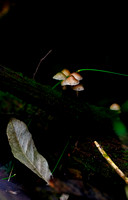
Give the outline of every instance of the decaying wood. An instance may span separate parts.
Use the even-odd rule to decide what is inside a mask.
[[[96,119],[101,120],[105,118],[109,119],[113,117],[112,111],[107,110],[104,108],[98,108],[98,119],[97,116],[97,107],[95,106],[89,105],[85,100],[83,101],[79,99],[78,101],[76,96],[76,98],[74,98],[65,96],[62,91],[57,89],[58,88],[52,89],[52,86],[48,85],[42,85],[38,83],[31,79],[24,77],[18,73],[17,73],[10,69],[0,66],[0,90],[8,92],[25,101],[28,103],[30,103],[39,107],[45,111],[48,110],[54,117],[57,116],[61,116],[66,119],[66,118],[73,119],[80,119],[84,115],[85,119],[87,115],[91,120],[92,115],[96,117]]]

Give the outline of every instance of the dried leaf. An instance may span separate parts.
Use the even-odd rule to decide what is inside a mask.
[[[48,164],[47,160],[40,154],[38,152],[35,146],[31,135],[25,123],[21,121],[14,118],[12,119],[11,119],[7,126],[7,134],[9,143],[11,147],[12,152],[15,158],[16,158],[22,163],[25,165],[35,173],[41,178],[45,180],[48,184],[49,182],[50,176],[52,175],[50,170]]]
[[[52,174],[49,168],[47,160],[41,155],[38,152],[34,144],[34,142],[30,133],[25,123],[17,119],[13,118],[14,119],[11,119],[7,126],[7,134],[9,143],[11,147],[12,152],[15,158],[16,158],[22,163],[25,165],[35,173],[41,178],[45,180],[48,184],[49,186],[49,182]],[[64,194],[62,194],[60,198],[60,200],[67,200],[69,196],[70,195]]]

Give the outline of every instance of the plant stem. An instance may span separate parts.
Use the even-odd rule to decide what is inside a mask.
[[[115,72],[103,70],[97,69],[80,69],[75,72],[88,71],[92,71],[101,72],[113,74],[123,76],[128,76],[128,74],[123,74]],[[52,89],[56,88],[60,83],[62,81],[60,81],[52,87]]]
[[[8,179],[8,183],[9,182],[12,174],[13,168],[14,170],[14,165],[13,165],[10,172]]]
[[[0,179],[1,180],[5,180],[10,178],[8,177],[4,178]],[[12,174],[14,175],[10,176],[11,179],[13,177],[16,176],[16,174]]]
[[[61,81],[57,82],[52,88],[53,89],[57,87],[61,82]]]
[[[69,143],[69,139],[65,146],[56,164],[52,172],[52,174],[53,174],[59,163],[68,145]]]
[[[108,73],[115,74],[115,75],[128,76],[128,74],[123,74],[115,72],[103,70],[95,69],[80,69],[75,72],[88,71],[94,71]]]

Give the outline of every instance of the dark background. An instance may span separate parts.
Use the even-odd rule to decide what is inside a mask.
[[[112,30],[109,32],[106,19],[101,24],[95,14],[95,4],[92,8],[90,5],[74,4],[72,5],[64,3],[55,5],[54,3],[46,2],[42,3],[38,1],[29,2],[27,1],[18,1],[13,0],[11,1],[5,0],[7,1],[0,1],[2,11],[4,4],[8,5],[9,9],[8,13],[4,15],[0,18],[0,64],[6,67],[8,67],[16,71],[21,72],[26,76],[32,78],[40,59],[50,50],[52,50],[51,54],[42,62],[36,75],[36,79],[39,83],[53,85],[57,82],[51,79],[53,75],[63,68],[67,68],[72,71],[75,71],[81,68],[94,68],[122,73],[127,73],[127,55],[122,53],[123,48],[118,51],[119,40],[116,44],[117,51],[113,50],[111,45],[109,45],[114,43],[110,41]],[[103,97],[114,97],[115,101],[123,102],[125,97],[127,97],[126,85],[128,84],[127,76],[125,77],[95,72],[81,72],[84,77],[83,84],[84,82],[86,90],[91,100],[100,99]]]

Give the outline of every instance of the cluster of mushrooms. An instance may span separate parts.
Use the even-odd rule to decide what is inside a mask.
[[[53,76],[53,80],[54,79],[61,81],[61,85],[64,90],[68,87],[66,86],[71,86],[71,88],[77,92],[77,96],[79,91],[83,91],[84,89],[83,85],[81,83],[80,85],[80,81],[84,78],[77,72],[69,73],[71,72],[67,69],[63,69],[62,71],[57,73],[57,74]]]

